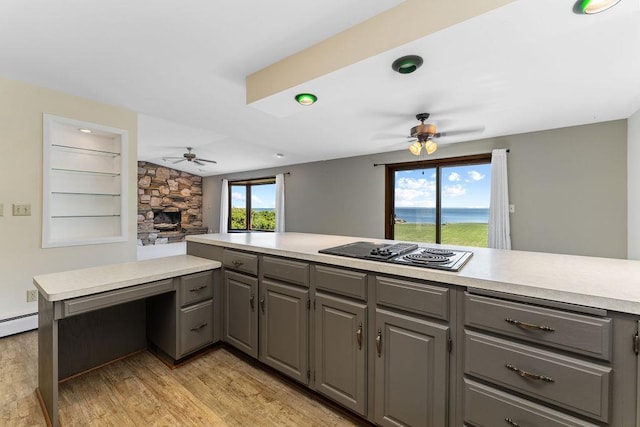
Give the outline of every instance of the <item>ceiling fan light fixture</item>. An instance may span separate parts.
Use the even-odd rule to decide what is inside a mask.
[[[409,55],[398,58],[392,64],[392,69],[397,72],[401,74],[409,74],[417,70],[423,64],[423,60],[420,56],[414,55]]]
[[[317,96],[313,94],[309,93],[300,93],[295,96],[295,99],[300,105],[307,106],[313,105],[317,100]]]
[[[576,10],[580,13],[585,14],[594,14],[602,12],[612,7],[621,0],[578,0],[574,8]]]
[[[420,155],[423,144],[419,141],[417,141],[410,145],[409,150],[412,154],[418,156]]]
[[[425,144],[425,149],[428,155],[432,154],[436,151],[438,147],[437,143],[430,139],[428,139]]]

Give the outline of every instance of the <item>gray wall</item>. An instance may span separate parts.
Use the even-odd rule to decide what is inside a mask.
[[[627,120],[615,121],[441,146],[431,158],[442,158],[490,152],[494,148],[509,148],[508,166],[510,202],[516,206],[516,212],[511,217],[512,249],[584,255],[626,258],[627,250]],[[407,150],[403,151],[296,165],[274,169],[232,174],[224,178],[235,179],[268,176],[280,172],[291,172],[286,177],[286,231],[290,231],[384,238],[384,166],[373,167],[374,163],[394,163],[416,160]],[[204,183],[205,201],[204,221],[214,232],[218,230],[220,182],[222,177],[207,177]]]

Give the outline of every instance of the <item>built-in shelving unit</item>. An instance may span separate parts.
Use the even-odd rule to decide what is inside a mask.
[[[127,131],[96,124],[45,114],[43,130],[43,247],[53,247],[118,242],[127,240],[127,222],[126,213],[127,191]]]

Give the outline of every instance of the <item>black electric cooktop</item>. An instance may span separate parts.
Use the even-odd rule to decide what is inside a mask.
[[[360,259],[365,259],[379,261],[418,267],[431,268],[450,271],[459,271],[473,254],[472,252],[432,247],[423,247],[416,244],[408,243],[395,243],[395,244],[358,241],[348,244],[320,250],[320,253],[342,256]]]

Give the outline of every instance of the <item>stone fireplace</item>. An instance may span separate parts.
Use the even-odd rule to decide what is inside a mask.
[[[138,162],[138,221],[137,232],[139,245],[151,245],[184,241],[185,236],[191,234],[203,234],[207,232],[207,228],[202,225],[202,178],[198,176],[146,162]]]

